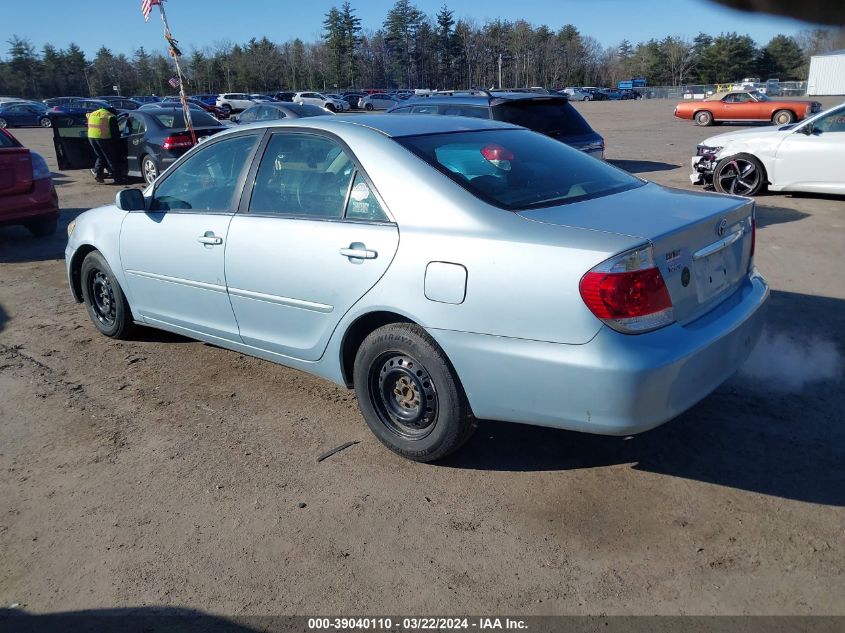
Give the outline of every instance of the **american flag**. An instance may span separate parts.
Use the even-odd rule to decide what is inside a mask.
[[[176,76],[175,76],[170,79],[169,79],[168,83],[174,88],[175,88],[179,87],[180,83],[180,79]]]
[[[152,10],[153,6],[157,5],[161,5],[161,0],[142,0],[142,13],[144,17],[145,21],[149,21],[149,17]]]

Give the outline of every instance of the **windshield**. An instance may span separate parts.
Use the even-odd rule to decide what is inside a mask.
[[[525,130],[484,130],[480,131],[426,135],[396,138],[398,142],[480,199],[506,209],[514,211],[563,204],[608,195],[641,186],[644,182],[622,171],[548,137]]]
[[[547,135],[568,137],[589,134],[594,132],[586,121],[571,104],[562,99],[528,99],[511,101],[495,105],[493,109],[493,118],[527,128]]]
[[[166,112],[152,114],[164,128],[182,128],[186,127],[183,113],[180,111],[176,112]],[[221,125],[217,120],[203,111],[191,111],[191,119],[194,127],[220,127]]]
[[[755,100],[763,102],[764,101],[770,101],[770,99],[764,94],[757,91],[753,91],[750,93]]]

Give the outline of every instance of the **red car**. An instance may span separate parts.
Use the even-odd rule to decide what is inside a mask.
[[[48,236],[55,232],[59,216],[58,197],[52,179],[50,170],[44,158],[24,147],[6,129],[0,129],[0,225],[24,225],[34,236]]]

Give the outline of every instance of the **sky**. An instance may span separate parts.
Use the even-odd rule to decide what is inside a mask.
[[[573,23],[582,34],[590,35],[607,47],[627,39],[633,43],[672,34],[692,38],[700,31],[714,34],[731,31],[747,34],[763,45],[778,32],[790,35],[811,25],[787,19],[734,11],[707,0],[449,0],[445,3],[455,12],[455,18],[470,18],[481,24],[487,19],[525,20],[536,25],[545,23],[555,30],[566,23]],[[140,11],[141,0],[115,0],[91,4],[84,2],[71,5],[65,0],[39,0],[33,3],[6,0],[0,25],[0,55],[5,58],[7,53],[6,41],[14,34],[28,39],[40,50],[46,42],[63,49],[74,41],[91,57],[102,44],[116,53],[130,54],[142,45],[149,51],[164,50],[161,23],[155,8],[149,23],[144,22]],[[194,47],[201,48],[226,40],[238,43],[265,36],[280,43],[298,37],[307,42],[319,39],[324,15],[333,6],[341,6],[341,0],[166,0],[166,9],[172,32],[186,54]],[[380,27],[394,0],[350,0],[365,30],[375,30]],[[415,0],[414,5],[433,17],[445,0]],[[111,16],[108,25],[100,28],[95,14]]]

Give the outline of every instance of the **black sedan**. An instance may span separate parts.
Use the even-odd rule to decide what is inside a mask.
[[[288,118],[300,118],[316,116],[332,116],[333,114],[325,109],[314,105],[297,103],[275,102],[264,102],[250,107],[239,115],[234,115],[231,120],[236,123],[246,124],[261,121],[267,121]]]
[[[186,127],[183,113],[181,108],[165,108],[141,109],[129,112],[121,123],[122,137],[126,141],[127,172],[129,176],[141,177],[149,184],[182,155],[194,145],[193,140]],[[226,129],[218,120],[203,111],[191,111],[191,118],[198,140]]]

